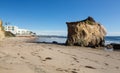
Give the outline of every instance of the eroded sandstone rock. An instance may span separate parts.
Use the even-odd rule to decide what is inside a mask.
[[[72,45],[87,46],[103,46],[104,44],[104,38],[106,34],[106,31],[104,27],[95,21],[92,17],[88,17],[87,19],[81,21],[73,22],[66,22],[68,29],[68,34],[66,44],[68,45]]]
[[[2,21],[0,19],[0,39],[3,39],[5,36],[5,32],[2,25]]]

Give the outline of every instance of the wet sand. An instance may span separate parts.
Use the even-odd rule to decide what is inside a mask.
[[[87,48],[83,47],[71,46],[67,46],[54,44],[36,43],[30,43],[29,40],[30,42],[33,38],[15,37],[13,38],[6,38],[1,41],[0,42],[0,73],[120,73],[120,52],[114,51],[106,51],[98,49]]]

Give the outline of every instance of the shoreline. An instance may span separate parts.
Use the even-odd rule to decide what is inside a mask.
[[[120,52],[114,51],[106,51],[98,49],[94,49],[90,48],[74,46],[67,46],[54,44],[36,43],[28,42],[34,40],[35,38],[17,37],[13,37],[11,38],[6,38],[1,41],[0,42],[0,73],[119,73],[120,71]]]

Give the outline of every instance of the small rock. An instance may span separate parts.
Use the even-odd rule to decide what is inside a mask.
[[[107,49],[112,49],[113,47],[113,46],[109,44],[107,45],[106,46]]]
[[[51,42],[54,44],[58,44],[58,42],[56,41]]]

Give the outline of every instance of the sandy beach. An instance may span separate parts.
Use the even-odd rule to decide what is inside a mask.
[[[68,46],[53,44],[38,43],[34,43],[28,42],[35,38],[27,38],[23,37],[19,38],[20,37],[15,37],[13,38],[6,38],[1,41],[0,42],[0,73],[120,73],[120,52],[114,51],[108,51],[97,49],[88,48],[75,46]]]

